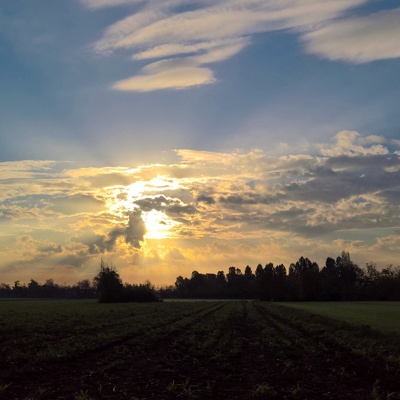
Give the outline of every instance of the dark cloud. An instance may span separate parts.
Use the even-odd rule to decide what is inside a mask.
[[[223,203],[236,204],[257,204],[257,201],[253,199],[246,198],[242,196],[236,195],[232,195],[228,196],[225,196],[227,197],[221,196],[219,199],[219,201]]]
[[[365,170],[366,169],[383,168],[394,167],[399,166],[400,160],[400,156],[396,154],[385,154],[383,155],[369,155],[349,156],[345,155],[332,157],[328,158],[325,163],[325,166],[333,169],[338,168],[346,168],[347,170],[351,169],[352,170],[361,168]]]
[[[196,200],[199,202],[201,202],[205,203],[209,205],[215,204],[215,199],[211,196],[207,196],[203,194],[201,195],[199,195]]]
[[[129,216],[128,225],[125,230],[124,234],[126,242],[130,244],[136,248],[140,248],[140,241],[144,241],[144,236],[146,232],[146,228],[141,216],[141,211],[133,211]]]
[[[170,216],[177,216],[181,214],[195,214],[197,210],[196,209],[195,207],[191,205],[183,204],[175,203],[177,204],[172,204],[168,207],[166,208],[165,213]]]
[[[144,236],[146,232],[145,224],[142,218],[141,210],[135,210],[128,215],[128,224],[125,226],[118,226],[106,235],[97,235],[95,239],[85,243],[88,247],[89,253],[94,254],[110,252],[115,248],[116,242],[119,237],[123,237],[127,243],[136,248],[140,249],[141,247],[140,242],[144,242]]]
[[[142,211],[147,212],[154,210],[161,211],[165,209],[170,203],[170,201],[166,196],[162,195],[157,195],[159,196],[151,197],[146,197],[135,201],[135,204],[139,206]]]
[[[399,189],[387,190],[385,190],[379,193],[379,196],[386,200],[387,202],[395,204],[400,205],[400,187]]]
[[[40,252],[45,253],[61,253],[63,252],[63,248],[61,245],[57,245],[53,243],[52,243],[45,246],[39,246],[37,250]]]
[[[332,157],[326,160],[324,165],[317,168],[312,168],[308,171],[304,171],[302,176],[298,176],[298,181],[290,182],[281,188],[286,198],[295,201],[313,201],[331,203],[357,195],[369,193],[374,193],[384,189],[387,192],[394,188],[399,186],[400,178],[400,158],[394,154],[392,155],[343,156],[337,157]]]
[[[172,218],[176,218],[183,214],[195,214],[198,210],[192,205],[183,203],[180,199],[174,199],[167,197],[163,195],[158,195],[156,196],[151,196],[139,199],[135,201],[135,204],[139,206],[142,211],[147,212],[154,210],[163,212]]]

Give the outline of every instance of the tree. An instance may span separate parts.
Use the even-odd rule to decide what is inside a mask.
[[[155,302],[160,301],[158,297],[153,286],[149,280],[143,284],[135,285],[136,284],[131,285],[126,283],[123,288],[121,299],[120,301],[125,302]]]
[[[116,302],[120,301],[122,297],[123,285],[120,277],[115,267],[115,266],[106,264],[102,258],[100,264],[100,269],[98,273],[93,280],[93,285],[97,291],[99,302],[103,302],[107,303]]]
[[[362,270],[350,259],[350,253],[343,251],[341,256],[337,257],[336,262],[337,268],[339,269],[340,287],[340,292],[341,300],[353,300],[358,298],[358,291],[360,284],[364,278],[364,274]]]
[[[39,283],[33,279],[31,279],[27,287],[28,289],[28,296],[31,297],[40,297],[41,293],[41,287]]]
[[[313,301],[318,299],[320,287],[319,282],[319,269],[318,264],[309,260],[308,258],[301,257],[295,264],[291,264],[289,271],[289,280],[292,300],[309,301]]]
[[[274,281],[275,295],[275,300],[280,301],[286,300],[287,296],[287,272],[285,266],[281,264],[275,267]]]

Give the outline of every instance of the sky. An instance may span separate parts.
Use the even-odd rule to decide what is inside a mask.
[[[70,284],[96,275],[101,259],[116,266],[123,280],[132,283],[174,284],[177,275],[190,276],[192,271],[215,273],[233,266],[241,269],[271,262],[288,266],[304,255],[323,267],[326,257],[335,257],[347,250],[358,265],[374,262],[380,267],[400,264],[400,2],[386,0],[39,0],[1,0],[0,17],[0,283],[52,280]]]

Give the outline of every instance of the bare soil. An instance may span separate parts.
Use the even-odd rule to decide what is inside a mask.
[[[328,325],[325,319],[315,317],[311,321],[296,317],[278,307],[256,302],[220,303],[199,317],[168,324],[82,354],[69,360],[26,365],[14,365],[0,371],[0,386],[4,384],[0,399],[10,400],[75,399],[121,399],[141,400],[196,399],[240,400],[249,399],[306,399],[315,400],[400,399],[400,372],[398,366],[398,354],[393,357],[381,356],[379,351],[359,351],[350,343],[346,344],[343,332],[354,338],[358,331],[347,325]],[[380,340],[379,333],[373,332],[374,339]]]

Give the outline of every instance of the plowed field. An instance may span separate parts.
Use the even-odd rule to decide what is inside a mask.
[[[0,399],[69,399],[73,400],[102,399],[167,399],[219,399],[223,400],[268,399],[400,399],[400,335],[375,331],[368,327],[356,326],[270,303],[256,302],[179,302],[148,304],[98,304],[91,301],[13,302],[0,302]]]

